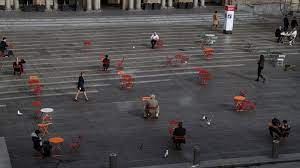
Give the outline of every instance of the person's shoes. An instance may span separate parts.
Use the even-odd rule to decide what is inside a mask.
[[[263,82],[264,84],[266,80],[266,79],[264,77]]]
[[[86,103],[89,99],[87,98],[85,99]]]
[[[254,80],[258,82],[260,80],[258,79]]]
[[[76,98],[72,99],[76,102],[78,101]]]
[[[148,119],[148,117],[146,116],[144,116],[144,119]]]

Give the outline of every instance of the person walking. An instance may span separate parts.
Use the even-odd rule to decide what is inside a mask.
[[[187,129],[183,128],[183,124],[184,123],[180,122],[178,123],[178,127],[174,129],[173,136],[173,141],[175,145],[177,150],[181,150],[181,143],[185,143],[185,140],[186,130]]]
[[[151,38],[151,46],[153,47],[151,47],[153,50],[156,44],[159,39],[159,37],[157,33],[155,32],[151,35],[150,40]]]
[[[286,32],[288,30],[289,26],[289,21],[287,16],[286,14],[283,20],[284,24],[284,31]]]
[[[258,62],[257,61],[258,66],[257,77],[256,81],[258,82],[260,77],[263,79],[263,84],[265,82],[266,78],[262,75],[262,71],[264,67],[264,64],[265,60],[264,55],[260,55],[260,58]]]
[[[78,101],[78,97],[80,92],[84,92],[83,93],[85,97],[85,100],[88,101],[88,96],[87,98],[86,92],[84,87],[84,83],[83,72],[81,72],[79,77],[77,85],[77,90],[78,88],[76,95],[74,99],[74,101]]]
[[[109,60],[108,55],[105,55],[105,57],[102,62],[103,62],[103,71],[107,71],[109,67],[110,63],[110,58]]]
[[[292,21],[291,22],[291,28],[294,29],[294,28],[298,27],[298,22],[297,24],[296,16],[294,16]]]
[[[218,28],[219,22],[219,18],[218,13],[216,10],[213,16],[213,24],[212,28],[214,28],[216,30]]]

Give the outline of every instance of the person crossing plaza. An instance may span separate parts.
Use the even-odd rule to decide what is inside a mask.
[[[88,99],[85,88],[84,87],[84,83],[83,72],[81,72],[78,80],[77,87],[77,92],[75,96],[74,101],[78,101],[78,97],[81,92],[83,92],[84,96],[85,96],[85,100],[88,101]]]

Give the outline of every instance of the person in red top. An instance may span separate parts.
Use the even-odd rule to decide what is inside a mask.
[[[107,71],[109,67],[110,63],[110,58],[109,60],[108,55],[105,55],[105,57],[102,61],[103,65],[103,71]]]

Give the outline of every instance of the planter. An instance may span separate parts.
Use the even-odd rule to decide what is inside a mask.
[[[35,7],[35,11],[40,12],[45,12],[46,7],[44,6],[46,5],[36,5]]]

